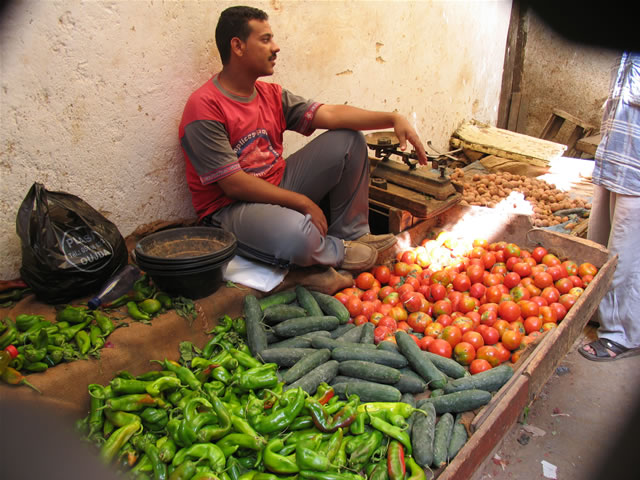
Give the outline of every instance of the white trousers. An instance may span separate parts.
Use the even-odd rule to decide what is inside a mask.
[[[618,254],[618,263],[613,278],[610,290],[604,296],[598,308],[599,323],[598,336],[618,343],[628,348],[640,347],[640,197],[615,193],[596,185],[594,189],[594,193],[588,229],[588,239],[599,243],[608,248],[611,255]]]

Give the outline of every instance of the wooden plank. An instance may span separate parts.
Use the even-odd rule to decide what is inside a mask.
[[[527,128],[528,111],[529,105],[529,101],[528,97],[523,95],[520,101],[520,106],[518,111],[517,122],[515,130],[516,132],[524,134]]]
[[[518,120],[522,96],[522,92],[514,92],[511,98],[511,102],[509,112],[509,117],[507,127],[507,129],[513,131],[517,131]]]
[[[372,185],[369,188],[369,198],[394,207],[409,211],[414,215],[420,217],[426,217],[428,210],[425,195],[392,184],[388,184],[386,190]]]
[[[576,143],[576,150],[594,156],[596,152],[598,146],[602,138],[601,134],[596,134],[579,139]]]
[[[556,115],[557,114],[552,113],[547,121],[540,134],[540,138],[546,140],[550,140],[554,138],[560,130],[565,121],[565,119]]]
[[[409,169],[405,164],[392,160],[386,160],[378,163],[371,176],[382,178],[392,183],[433,197],[439,200],[444,200],[454,193],[455,189],[448,177],[440,177],[439,174],[424,168]]]
[[[522,47],[518,42],[521,31],[520,24],[520,7],[518,2],[513,2],[511,8],[511,12],[504,57],[500,97],[499,101],[497,126],[501,128],[507,128],[508,118],[511,107],[510,103],[512,99],[512,92],[520,90],[520,82],[516,80],[521,78],[522,62],[523,62]]]
[[[565,145],[507,130],[500,129],[478,122],[467,122],[459,127],[454,133],[450,141],[452,147],[457,148],[461,147],[507,158],[525,161],[538,166],[546,166],[551,159],[561,157],[567,147]]]
[[[451,480],[468,479],[501,440],[512,426],[518,419],[523,409],[529,403],[529,381],[526,376],[520,375],[507,391],[505,396],[498,404],[478,430],[473,433],[467,442],[445,469],[437,476],[438,480]]]

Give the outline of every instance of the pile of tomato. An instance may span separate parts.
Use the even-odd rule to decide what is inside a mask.
[[[391,266],[378,265],[356,277],[353,285],[334,294],[347,308],[354,323],[358,325],[368,322],[375,324],[374,334],[376,344],[384,340],[395,342],[395,331],[403,330],[411,334],[421,349],[450,358],[467,367],[472,374],[487,370],[507,361],[516,362],[525,348],[539,336],[552,329],[564,318],[596,274],[598,268],[587,262],[579,264],[569,259],[563,260],[540,245],[529,251],[515,244],[504,241],[490,243],[483,239],[463,241],[443,232],[435,239],[426,239],[417,247],[401,251]]]

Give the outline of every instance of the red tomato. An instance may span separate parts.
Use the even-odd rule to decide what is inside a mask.
[[[547,323],[543,323],[542,327],[542,331],[545,332],[546,332],[553,329],[557,327],[557,324],[553,322],[549,322]]]
[[[362,306],[360,314],[364,316],[368,319],[370,318],[372,314],[376,311],[376,305],[371,301],[362,301]]]
[[[500,358],[497,350],[494,346],[488,345],[484,345],[477,350],[476,354],[476,358],[481,359],[488,361],[491,366],[494,367],[498,366],[500,363]]]
[[[438,315],[435,321],[437,323],[438,323],[444,327],[445,327],[452,324],[453,320],[452,316],[451,316],[447,314],[440,314],[442,315]]]
[[[375,287],[364,291],[361,297],[362,302],[363,301],[372,301],[378,299],[378,295],[380,288]]]
[[[488,303],[492,303],[499,304],[502,296],[505,292],[504,291],[502,285],[493,285],[488,287],[485,293],[486,297]]]
[[[505,330],[508,328],[510,323],[503,319],[498,319],[491,328],[494,328],[498,333],[499,337],[501,337]],[[491,345],[491,343],[486,341],[488,340],[485,337],[485,343]],[[500,339],[496,340],[497,341]]]
[[[529,299],[531,296],[531,294],[528,289],[527,289],[521,285],[517,285],[510,290],[509,294],[515,302],[520,302],[518,301]]]
[[[376,326],[378,325],[380,320],[385,316],[383,313],[376,311],[377,312],[373,312],[369,318],[369,322],[374,324]]]
[[[505,320],[510,323],[518,319],[521,315],[521,311],[519,306],[516,302],[508,300],[510,301],[505,301],[499,304],[498,311],[499,317]]]
[[[585,287],[590,284],[593,279],[593,275],[585,275],[581,277],[580,277],[583,283],[582,287],[587,288]],[[577,287],[580,285],[576,285]],[[574,283],[575,285],[575,282]]]
[[[511,351],[516,350],[520,346],[522,339],[524,335],[518,330],[514,329],[507,329],[503,334],[501,338],[502,343],[507,349]]]
[[[527,262],[523,261],[519,261],[513,265],[512,271],[517,274],[522,278],[527,277],[532,274],[531,273],[531,265]]]
[[[554,302],[549,305],[549,306],[553,311],[554,309],[556,315],[557,321],[559,321],[563,320],[566,315],[568,310],[565,306],[558,302]]]
[[[542,306],[539,311],[539,315],[544,323],[557,323],[557,315],[555,310],[548,306]]]
[[[462,333],[459,327],[451,325],[444,327],[444,328],[439,337],[440,338],[446,341],[450,344],[452,348],[460,342],[462,337]]]
[[[475,358],[471,363],[469,367],[469,370],[472,375],[485,371],[490,370],[492,367],[490,363],[487,360]],[[477,357],[477,351],[476,354]]]
[[[570,277],[564,277],[566,278],[561,278],[556,281],[554,285],[560,294],[565,294],[569,292],[569,290],[575,286],[573,282]],[[580,277],[575,277],[578,278]]]
[[[497,315],[496,311],[491,310],[487,310],[481,314],[480,321],[481,324],[488,326],[493,326],[493,325],[497,320]]]
[[[392,333],[396,331],[397,329],[397,321],[393,318],[390,316],[384,316],[383,318],[379,320],[377,328],[384,327],[388,328]]]
[[[458,327],[462,334],[473,330],[474,326],[473,322],[469,317],[462,316],[453,320],[450,326],[454,326]]]
[[[543,297],[539,296],[533,296],[529,299],[532,301],[537,304],[538,304],[539,307],[546,306],[548,305],[548,303]]]
[[[505,258],[507,259],[513,257],[520,257],[521,255],[521,250],[519,246],[517,244],[513,243],[508,243],[505,248]]]
[[[498,357],[500,361],[500,363],[503,363],[509,360],[512,354],[510,350],[509,350],[504,346],[502,342],[498,342],[498,343],[494,345],[498,353]]]
[[[525,318],[524,323],[525,330],[528,336],[533,332],[540,331],[543,322],[541,318],[537,316],[530,316]]]
[[[386,284],[389,280],[391,272],[390,271],[389,267],[388,267],[384,265],[375,266],[373,272],[376,279],[382,284]]]
[[[411,313],[419,311],[422,306],[422,302],[424,298],[420,293],[416,292],[407,292],[400,297],[400,301],[406,310]]]
[[[361,314],[354,317],[353,322],[356,326],[362,325],[366,323],[368,323],[368,318],[364,315]]]
[[[548,304],[550,304],[554,302],[557,302],[560,296],[558,289],[553,286],[551,286],[543,289],[540,295],[540,296],[546,300]]]
[[[473,284],[472,284],[469,290],[469,295],[475,298],[481,299],[485,294],[487,289],[487,288],[484,284],[480,283],[475,283]]]
[[[452,282],[454,290],[461,292],[464,292],[469,290],[472,284],[469,276],[465,273],[461,273],[456,275]]]
[[[412,250],[408,250],[404,252],[403,252],[401,256],[400,261],[406,263],[410,265],[414,264],[416,259],[416,252]]]
[[[475,349],[472,345],[466,342],[460,342],[454,347],[453,352],[453,357],[456,361],[462,365],[466,366],[470,364],[475,358],[476,354]]]
[[[553,278],[550,273],[546,272],[539,272],[535,274],[533,278],[535,286],[541,289],[550,286],[553,282]]]
[[[581,288],[586,287],[590,281],[591,280],[587,277],[592,277],[588,275],[581,277],[573,275],[568,277],[571,280],[573,287],[577,287]]]
[[[479,304],[479,300],[478,299],[467,294],[463,294],[459,301],[457,305],[457,310],[464,314],[474,311]]]
[[[343,292],[338,292],[333,296],[337,299],[344,305],[346,305],[346,303],[349,297],[349,295],[348,295]]]
[[[426,327],[424,333],[426,336],[430,336],[434,338],[437,338],[440,334],[444,328],[443,324],[439,323],[436,321],[437,322],[433,322]]]
[[[415,290],[414,286],[410,283],[405,283],[407,282],[404,283],[395,287],[395,291],[401,296],[406,293],[412,292],[416,291]]]
[[[583,277],[587,275],[595,276],[597,273],[598,269],[592,264],[588,262],[587,262],[580,264],[578,268],[578,276]]]
[[[476,350],[485,344],[484,338],[480,332],[474,331],[468,331],[463,334],[461,341],[471,344],[474,348]]]
[[[393,292],[395,292],[395,291],[394,287],[388,285],[384,285],[378,292],[378,298],[382,300],[383,299],[388,295]]]
[[[449,273],[444,270],[440,270],[433,273],[430,278],[432,284],[435,283],[439,283],[445,286],[449,285],[451,283],[451,279]]]
[[[522,317],[526,318],[532,316],[538,316],[539,312],[539,305],[531,300],[522,300],[517,303],[519,304]]]
[[[387,315],[388,315],[393,307],[393,305],[389,304],[385,304],[381,302],[378,306],[376,310],[376,311],[381,313],[386,316]]]
[[[390,316],[396,320],[396,322],[405,321],[407,320],[408,314],[406,310],[399,304],[396,305],[395,304],[389,313],[389,317]]]
[[[451,358],[452,352],[452,347],[450,343],[445,340],[440,338],[436,338],[433,342],[431,342],[427,350],[431,353],[442,356],[447,358]]]
[[[492,252],[487,252],[482,255],[481,259],[485,269],[489,270],[494,266],[497,261],[496,253]]]
[[[427,351],[429,346],[435,339],[435,338],[431,336],[425,335],[419,340],[418,345],[423,351]]]
[[[485,345],[492,345],[498,342],[500,339],[501,333],[494,327],[486,327],[480,332],[483,338]]]
[[[399,321],[398,324],[398,330],[402,330],[408,333],[411,329],[411,328],[407,322],[405,321]]]
[[[446,296],[447,292],[445,286],[439,283],[432,283],[430,286],[430,291],[431,297],[435,303],[439,300],[443,300]]]
[[[515,272],[508,272],[504,277],[503,283],[506,287],[510,289],[515,287],[520,283],[521,279],[520,275],[519,275]]]
[[[390,293],[387,296],[382,299],[382,303],[387,304],[394,306],[400,302],[399,294],[395,291]]]
[[[465,316],[469,318],[471,321],[474,329],[479,325],[480,325],[481,320],[481,316],[479,312],[477,311],[470,311],[465,314]]]
[[[399,261],[394,264],[392,273],[398,276],[402,277],[406,276],[409,272],[411,267],[408,263],[401,261]]]
[[[388,327],[382,326],[377,326],[374,330],[374,343],[378,344],[379,343],[385,339],[388,335],[392,333],[392,332]]]
[[[575,261],[570,260],[566,260],[561,263],[561,265],[567,274],[567,276],[576,275],[578,274],[578,266]]]
[[[535,247],[531,253],[531,256],[535,259],[537,263],[541,263],[542,259],[548,252],[545,247],[539,246]]]
[[[355,278],[355,286],[363,290],[367,290],[373,287],[375,280],[375,276],[370,272],[362,272]]]
[[[451,302],[447,300],[439,300],[434,303],[434,309],[433,307],[434,315],[438,316],[442,314],[450,315],[451,314],[453,310]]]
[[[355,317],[361,313],[362,309],[362,301],[357,296],[349,296],[345,305],[351,317]]]
[[[566,277],[566,274],[563,268],[559,265],[554,265],[549,267],[549,268],[545,271],[551,275],[554,282],[558,280],[564,276]]]
[[[547,253],[542,259],[542,263],[548,267],[550,267],[556,265],[561,265],[561,262],[557,256],[553,254],[549,253]]]
[[[477,283],[482,281],[483,274],[485,270],[483,265],[472,264],[466,269],[466,273],[472,284]]]
[[[427,314],[419,311],[409,314],[407,321],[412,330],[419,333],[423,333],[428,325],[433,322],[432,318]]]
[[[560,296],[559,303],[560,303],[568,310],[574,305],[578,298],[571,294],[567,293]]]

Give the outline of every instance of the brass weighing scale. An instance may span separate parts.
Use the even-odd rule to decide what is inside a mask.
[[[390,233],[399,233],[421,221],[438,215],[460,202],[462,198],[447,175],[447,166],[458,159],[452,155],[462,150],[459,149],[443,153],[427,154],[431,167],[419,165],[415,151],[408,152],[399,150],[399,140],[393,132],[373,132],[365,136],[368,147],[374,151],[375,158],[371,162],[375,167],[371,173],[369,195],[370,209],[374,212],[388,217]],[[392,156],[400,157],[401,161],[393,160]],[[428,146],[435,151],[429,141]]]

